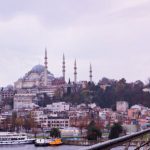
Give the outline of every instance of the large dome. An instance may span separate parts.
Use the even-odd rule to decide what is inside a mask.
[[[32,72],[37,73],[41,74],[40,73],[44,72],[45,68],[43,65],[37,65],[33,67],[31,71]]]
[[[34,66],[29,73],[29,74],[32,73],[36,73],[40,75],[44,73],[45,69],[45,67],[44,66],[39,64],[39,65]],[[48,77],[49,79],[53,79],[54,77],[54,76],[51,72],[47,71],[48,73]]]

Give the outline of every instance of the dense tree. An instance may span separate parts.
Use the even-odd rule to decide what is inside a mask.
[[[117,101],[127,101],[129,104],[129,106],[136,104],[142,104],[146,106],[150,107],[150,94],[149,92],[145,92],[142,90],[146,87],[148,89],[150,84],[144,85],[142,81],[138,80],[134,82],[129,83],[128,84],[124,78],[123,78],[119,80],[118,81],[113,79],[103,78],[104,79],[100,80],[98,84],[91,83],[89,82],[86,88],[80,88],[75,92],[69,93],[71,94],[64,93],[64,94],[61,98],[62,101],[70,102],[73,104],[77,104],[86,103],[86,104],[95,102],[98,106],[105,108],[113,108],[113,110],[115,110],[115,106]]]
[[[24,121],[23,117],[17,117],[15,121],[16,129],[17,127],[17,132],[18,132],[22,129],[24,122]]]
[[[15,131],[16,125],[17,112],[13,111],[15,112],[12,112],[12,116],[11,120],[12,128],[11,126],[12,131]]]
[[[88,140],[96,140],[101,137],[102,133],[100,129],[97,127],[96,126],[95,122],[93,121],[91,121],[87,128],[87,136]]]
[[[50,131],[50,136],[53,137],[60,137],[60,130],[57,128],[52,128]]]
[[[122,126],[118,123],[113,123],[115,124],[111,127],[110,131],[109,138],[110,139],[118,138],[119,136],[123,131],[123,130]]]

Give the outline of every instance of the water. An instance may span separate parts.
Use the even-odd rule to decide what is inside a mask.
[[[32,144],[28,144],[26,145],[5,145],[1,146],[3,145],[0,146],[0,150],[78,150],[84,147],[85,146],[79,146],[65,145],[55,146],[41,147],[36,147]]]
[[[40,147],[36,147],[32,144],[28,144],[26,145],[2,145],[0,146],[0,150],[80,150],[86,146],[78,146],[66,145],[56,146]],[[110,149],[112,150],[124,150],[125,147],[121,146],[114,148]],[[130,147],[129,150],[133,150],[136,148],[134,147]]]

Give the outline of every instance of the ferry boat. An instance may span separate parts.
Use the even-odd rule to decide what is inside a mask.
[[[51,138],[47,139],[41,138],[40,139],[36,139],[35,142],[35,146],[51,146],[54,145],[52,146],[57,145],[61,145],[62,143],[61,139],[59,138]]]
[[[16,144],[30,144],[34,142],[34,139],[28,137],[26,133],[22,133],[8,132],[0,132],[0,145]]]
[[[49,139],[39,138],[40,139],[36,139],[35,142],[35,146],[49,146],[49,142],[53,141],[51,140],[53,139]]]
[[[53,141],[49,142],[49,145],[54,146],[58,145],[62,145],[63,144],[61,139],[59,138],[55,138]]]

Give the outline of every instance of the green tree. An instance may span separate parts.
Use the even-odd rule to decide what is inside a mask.
[[[100,129],[96,127],[96,125],[94,121],[91,121],[87,128],[87,139],[90,140],[96,140],[102,136],[102,133]]]
[[[121,123],[114,123],[114,124],[111,128],[109,136],[109,140],[110,139],[118,138],[121,133],[123,132],[123,127],[119,124]]]
[[[53,137],[60,137],[60,130],[57,128],[52,128],[50,131],[50,136]]]

